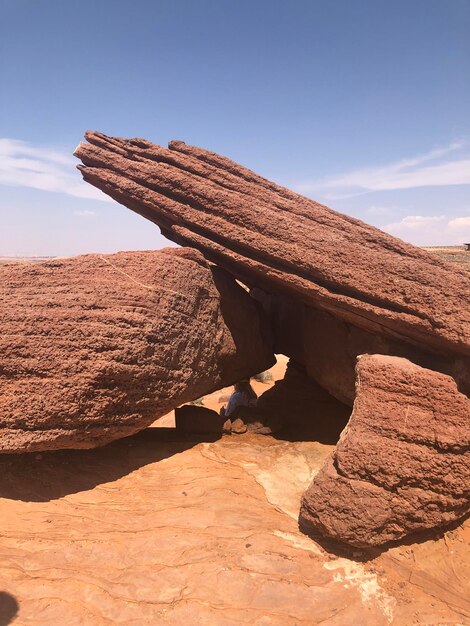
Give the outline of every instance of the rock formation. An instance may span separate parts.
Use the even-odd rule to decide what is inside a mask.
[[[211,443],[196,445],[165,429],[154,428],[95,450],[70,450],[38,455],[0,455],[0,624],[6,625],[2,591],[16,598],[20,613],[11,626],[311,626],[447,626],[468,625],[470,616],[470,522],[437,540],[398,546],[363,563],[346,548],[339,559],[299,532],[297,518],[300,497],[332,448],[313,441],[289,441],[249,435],[223,437]]]
[[[468,511],[470,491],[470,400],[457,390],[454,380],[440,373],[422,368],[403,358],[378,355],[365,355],[359,359],[357,367],[357,392],[352,415],[334,451],[303,496],[300,517],[301,526],[308,531],[313,531],[360,547],[383,544],[423,530],[428,530],[459,519]]]
[[[4,451],[96,446],[139,430],[175,406],[265,369],[271,362],[273,349],[291,357],[299,366],[264,402],[275,406],[271,424],[256,416],[239,416],[223,428],[234,432],[273,430],[288,417],[289,392],[297,395],[296,413],[301,414],[305,402],[333,407],[339,401],[354,406],[353,415],[335,452],[303,498],[301,520],[303,527],[358,546],[380,545],[424,529],[439,527],[463,516],[468,509],[468,398],[470,391],[470,279],[468,274],[413,246],[279,186],[217,154],[172,141],[167,149],[141,139],[127,140],[90,132],[76,150],[84,179],[159,226],[166,237],[187,248],[157,253],[123,253],[110,257],[89,256],[3,271],[5,332],[0,340],[4,389],[1,440]],[[354,375],[356,358],[364,353],[358,364],[357,390]],[[249,288],[250,294],[235,283],[237,278]],[[337,398],[319,391],[318,384]]]
[[[307,374],[340,400],[354,406],[353,416],[334,454],[303,498],[301,520],[303,526],[358,546],[381,544],[427,528],[440,526],[462,516],[469,508],[464,478],[468,478],[468,398],[460,392],[470,393],[470,278],[467,274],[410,245],[279,186],[216,154],[174,141],[166,149],[141,139],[127,140],[90,132],[74,153],[84,162],[80,168],[83,178],[123,204],[159,225],[163,233],[175,242],[199,249],[206,257],[251,287],[251,295],[262,304],[271,328],[274,350],[288,355],[304,367]],[[392,355],[363,357],[359,362],[356,399],[354,369],[357,357],[364,353]],[[306,393],[296,393],[300,398],[312,393],[304,382]],[[293,386],[288,380],[278,393]]]
[[[268,319],[273,338],[275,352],[290,355],[297,363],[302,363],[308,374],[338,399],[349,406],[353,405],[355,394],[355,367],[357,357],[362,354],[386,354],[399,356],[409,359],[423,367],[436,370],[451,375],[456,381],[462,391],[470,393],[470,362],[468,358],[456,355],[452,352],[437,352],[424,346],[420,346],[361,328],[348,323],[330,313],[312,307],[297,301],[293,298],[278,294],[269,294],[258,288],[251,291],[253,297],[261,303]]]
[[[94,447],[141,430],[176,406],[272,366],[274,358],[264,338],[258,307],[245,291],[222,269],[209,266],[200,253],[189,249],[168,249],[158,252],[134,252],[103,256],[91,255],[31,265],[8,265],[0,267],[2,333],[0,337],[0,452]]]

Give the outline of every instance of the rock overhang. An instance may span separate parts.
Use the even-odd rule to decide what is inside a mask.
[[[202,265],[213,262],[215,272],[227,272],[228,280],[238,279],[253,289],[266,312],[261,324],[256,312],[258,335],[248,338],[249,343],[267,348],[262,326],[268,325],[276,350],[281,340],[284,353],[302,362],[308,374],[341,400],[354,405],[353,415],[368,415],[363,406],[375,398],[375,405],[397,428],[406,413],[401,397],[403,385],[425,380],[429,386],[444,390],[455,408],[452,425],[468,423],[468,397],[460,392],[470,390],[470,279],[466,273],[363,222],[341,214],[278,185],[217,154],[174,140],[165,149],[146,140],[116,138],[90,131],[74,153],[84,163],[79,168],[85,180],[160,227],[164,235],[185,247],[179,254]],[[428,498],[431,514],[425,519],[392,517],[389,526],[402,529],[388,534],[358,518],[358,527],[341,528],[334,515],[344,506],[340,499],[356,481],[364,481],[367,452],[352,444],[355,419],[347,428],[334,458],[327,464],[304,497],[303,521],[322,530],[326,534],[355,545],[378,545],[424,528],[436,528],[462,516],[468,508],[468,499],[452,486],[438,494],[437,501],[448,503],[436,512],[436,501]],[[256,349],[250,357],[245,332],[237,323],[237,313],[226,309],[234,332],[245,346],[246,363],[235,371],[255,371]],[[440,452],[453,472],[468,471],[467,457],[455,458],[458,435]],[[371,383],[355,396],[354,371],[357,357],[364,353],[392,356],[364,357],[357,371],[372,372]],[[384,398],[377,397],[377,374],[384,364],[382,358],[398,359],[389,370],[391,378],[389,386],[382,382]],[[387,511],[389,492],[372,481],[368,481],[382,513]],[[327,470],[341,459],[347,459],[349,475],[335,479]],[[107,438],[123,437],[122,424],[105,423]],[[170,267],[161,280],[171,290],[172,281],[181,279],[179,272]],[[188,271],[184,278],[185,289],[200,287],[200,279]],[[403,494],[393,494],[399,501],[398,511],[411,511],[410,499]],[[432,459],[417,476],[420,487],[426,491],[426,471],[433,471]],[[347,496],[353,519],[360,503]],[[359,423],[366,436],[373,431],[365,418]],[[409,444],[398,448],[404,459],[414,448]],[[325,511],[322,490],[333,494]],[[413,377],[406,379],[404,362],[412,365]],[[435,397],[436,411],[446,419],[445,411]],[[215,318],[208,316],[206,325],[209,336]],[[246,294],[229,299],[235,308]],[[168,356],[168,368],[174,369],[175,357]],[[387,463],[386,455],[377,454],[378,463]],[[236,345],[230,356],[236,360],[240,355]],[[262,370],[266,365],[264,355],[257,363]],[[221,364],[217,363],[213,375],[219,377]],[[390,473],[383,480],[392,481],[397,477]],[[78,427],[78,441],[84,442],[83,434]],[[126,274],[133,276],[133,268],[123,268]],[[418,422],[414,429],[414,437],[421,430]],[[149,422],[145,417],[134,430]],[[225,351],[223,340],[215,349]],[[393,387],[393,377],[403,382]],[[436,481],[444,470],[436,470]],[[395,409],[390,411],[389,395]],[[424,390],[417,400],[425,398]]]

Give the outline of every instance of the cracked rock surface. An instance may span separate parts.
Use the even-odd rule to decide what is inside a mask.
[[[0,456],[1,483],[0,488],[0,590],[16,600],[18,610],[13,626],[48,626],[52,624],[107,626],[148,626],[192,624],[212,626],[291,626],[319,624],[376,626],[422,624],[464,624],[470,619],[468,525],[447,533],[443,539],[394,548],[363,563],[351,550],[336,556],[298,531],[297,516],[301,494],[333,448],[313,441],[293,442],[262,436],[225,437],[213,443],[174,440],[174,432],[163,428],[152,428],[99,449],[48,452],[41,454]],[[0,623],[4,613],[0,594]]]

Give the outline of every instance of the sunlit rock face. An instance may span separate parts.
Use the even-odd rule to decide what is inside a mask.
[[[462,444],[468,434],[468,393],[470,389],[470,280],[468,274],[415,247],[266,180],[223,156],[178,142],[170,142],[168,149],[141,139],[114,138],[90,131],[76,150],[83,178],[126,206],[159,225],[170,240],[199,249],[205,257],[246,283],[265,311],[275,351],[282,352],[301,364],[305,372],[339,400],[354,407],[353,416],[337,449],[304,496],[301,517],[302,526],[355,545],[379,545],[423,529],[439,527],[464,515],[468,508],[468,495],[461,490],[469,462]],[[400,357],[367,356],[360,360],[355,378],[356,359],[365,353]]]
[[[222,156],[179,142],[172,142],[165,148],[142,139],[113,138],[96,132],[89,132],[74,154],[84,163],[78,167],[85,179],[121,203],[159,225],[168,239],[200,249],[206,257],[229,271],[248,285],[258,287],[269,293],[284,294],[370,332],[458,358],[468,358],[470,354],[470,278],[467,274],[423,250],[408,244],[360,221],[339,213],[267,180]]]
[[[470,475],[470,402],[467,396],[459,392],[453,379],[440,373],[422,368],[405,359],[380,355],[368,355],[360,358],[357,367],[357,393],[351,418],[336,448],[303,496],[300,517],[301,525],[306,531],[319,533],[359,547],[381,545],[420,531],[432,529],[457,520],[468,512]]]
[[[270,367],[275,360],[263,334],[259,309],[246,292],[224,270],[210,266],[198,251],[187,249],[168,249],[157,252],[133,252],[110,255],[89,255],[31,265],[7,265],[0,268],[2,332],[0,336],[0,452],[96,447],[141,430],[176,406]]]

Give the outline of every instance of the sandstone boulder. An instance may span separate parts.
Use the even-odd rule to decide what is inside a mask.
[[[221,416],[215,411],[206,407],[188,404],[175,409],[175,420],[176,430],[183,435],[222,435],[224,423],[227,419]]]
[[[315,423],[315,402],[332,408],[342,421],[347,410],[311,382],[312,377],[341,401],[354,405],[353,414],[336,449],[303,497],[300,521],[305,530],[324,534],[355,546],[381,545],[425,529],[440,527],[460,518],[468,511],[469,454],[468,425],[470,382],[470,278],[466,273],[408,244],[279,186],[218,155],[174,141],[166,149],[140,139],[128,140],[87,132],[87,142],[76,149],[84,179],[158,225],[167,238],[191,248],[151,253],[123,253],[109,257],[89,256],[26,267],[2,268],[4,334],[0,338],[2,397],[0,401],[0,451],[17,451],[96,446],[139,430],[176,406],[270,367],[273,347],[302,365],[259,404],[260,415],[248,415],[218,426],[235,433],[261,427],[274,431],[292,416],[292,405],[305,422]],[[252,297],[236,283],[235,277],[250,287]],[[363,354],[358,364],[354,391],[354,363]]]
[[[359,547],[377,546],[428,529],[442,527],[464,516],[469,510],[470,460],[470,400],[458,391],[452,378],[420,367],[403,358],[378,355],[367,355],[360,358],[357,365],[357,393],[351,418],[336,448],[303,496],[300,515],[300,526],[308,532],[319,533]]]
[[[0,452],[17,452],[66,448],[90,448],[136,432],[177,406],[270,367],[275,358],[264,336],[259,307],[224,270],[209,265],[198,251],[189,249],[169,249],[156,252],[131,252],[105,256],[91,255],[36,264],[1,266],[0,273],[2,332],[0,336]]]

